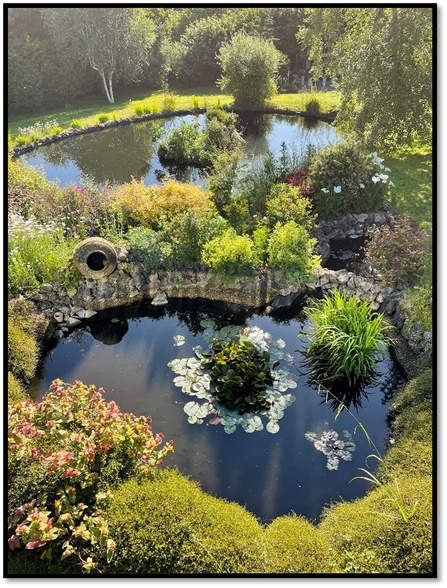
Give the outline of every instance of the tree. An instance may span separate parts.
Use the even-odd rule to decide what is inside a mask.
[[[316,77],[330,75],[336,89],[341,92],[342,100],[337,120],[340,128],[354,131],[368,147],[375,148],[383,146],[390,149],[409,144],[416,139],[426,142],[430,140],[432,128],[432,94],[433,8],[396,6],[388,8],[307,8],[304,27],[300,28],[297,37],[304,48],[309,48],[313,64],[310,72]]]
[[[129,81],[136,81],[141,72],[143,63],[148,60],[148,52],[155,39],[152,21],[145,17],[144,9],[132,8],[57,8],[43,9],[44,18],[56,45],[63,51],[68,40],[72,43],[72,49],[81,63],[88,65],[100,75],[107,98],[110,103],[114,103],[113,78]]]
[[[233,36],[230,41],[222,46],[217,56],[218,61],[222,69],[222,78],[216,83],[224,90],[234,95],[234,106],[250,106],[257,107],[264,106],[267,100],[277,92],[276,80],[280,66],[288,62],[287,57],[275,48],[272,42],[266,40],[259,36],[249,36],[242,32]]]

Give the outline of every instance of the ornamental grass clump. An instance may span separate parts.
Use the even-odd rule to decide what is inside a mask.
[[[310,334],[306,335],[311,341],[307,351],[307,359],[305,363],[311,368],[310,375],[319,380],[330,382],[345,378],[350,386],[361,384],[368,378],[377,373],[376,362],[384,356],[385,347],[392,341],[385,335],[386,326],[383,320],[383,315],[374,312],[372,305],[366,301],[361,301],[355,296],[348,297],[336,289],[333,294],[317,302],[311,307],[306,309],[305,313],[313,324]]]

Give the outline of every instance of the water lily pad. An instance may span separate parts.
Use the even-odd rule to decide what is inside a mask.
[[[195,415],[200,408],[200,405],[195,402],[191,401],[187,403],[186,403],[184,407],[184,412],[191,416]]]
[[[186,341],[184,336],[182,335],[177,335],[173,337],[174,339],[174,345],[177,346],[182,346]]]
[[[275,419],[281,419],[284,415],[284,413],[282,409],[278,406],[273,406],[270,410],[269,412],[270,416],[274,418]]]
[[[278,432],[280,428],[277,422],[273,421],[269,421],[266,426],[266,430],[270,433],[275,434]]]
[[[197,420],[195,416],[189,416],[188,419],[187,419],[190,424],[196,424],[197,422]]]
[[[231,434],[231,433],[235,432],[236,428],[236,425],[226,425],[228,426],[224,426],[224,430],[227,434]]]

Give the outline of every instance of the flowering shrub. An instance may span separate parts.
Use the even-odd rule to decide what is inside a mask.
[[[63,268],[67,265],[72,249],[70,242],[65,240],[62,228],[51,222],[44,225],[31,218],[27,220],[18,215],[10,215],[8,222],[8,294],[13,297],[36,291],[42,283],[53,281],[55,272]]]
[[[34,496],[26,504],[14,504],[15,495],[9,495],[13,532],[8,541],[11,551],[23,547],[28,550],[39,549],[40,558],[50,560],[57,555],[63,559],[75,555],[88,573],[98,565],[93,559],[103,557],[110,561],[116,543],[109,537],[108,526],[101,509],[109,497],[111,484],[139,475],[146,475],[152,472],[173,449],[172,440],[162,447],[163,434],[152,435],[151,418],[122,412],[114,402],[105,402],[102,397],[104,390],[84,385],[80,380],[68,385],[56,379],[52,384],[49,393],[38,403],[27,401],[14,404],[8,408],[8,444],[12,476],[20,476],[23,463],[38,462],[42,469],[44,479],[53,479],[55,483],[51,492]]]
[[[383,225],[379,228],[373,224],[366,235],[369,239],[365,247],[365,262],[369,264],[375,275],[380,274],[385,282],[395,282],[410,277],[417,277],[425,262],[424,256],[429,250],[429,239],[427,233],[422,229],[416,228],[409,217],[398,218],[392,217],[390,225]]]
[[[354,143],[341,142],[334,145],[330,144],[317,152],[309,166],[308,176],[312,187],[315,191],[315,209],[320,217],[333,217],[339,214],[366,212],[376,210],[383,205],[388,185],[393,185],[385,171],[391,171],[382,164],[383,160],[375,153],[367,155]]]

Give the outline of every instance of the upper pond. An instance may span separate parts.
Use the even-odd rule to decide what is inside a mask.
[[[22,160],[32,165],[43,168],[49,181],[57,180],[61,188],[71,183],[80,184],[86,176],[95,184],[113,183],[120,184],[131,181],[132,177],[136,179],[144,178],[145,185],[159,184],[163,175],[167,173],[180,181],[199,183],[204,182],[197,169],[189,167],[178,169],[166,168],[161,164],[157,154],[158,142],[173,126],[179,125],[182,120],[191,121],[194,116],[182,116],[130,124],[71,138],[36,149],[21,156]],[[277,156],[280,152],[282,142],[290,149],[294,148],[298,154],[309,144],[319,147],[337,140],[335,128],[324,122],[306,119],[299,116],[263,115],[256,117],[239,117],[245,141],[245,161],[249,161],[254,157],[262,156],[269,150]],[[204,115],[198,115],[199,123],[204,124]]]
[[[73,332],[69,337],[58,342],[46,355],[39,373],[33,383],[33,396],[40,399],[55,378],[68,382],[78,380],[104,388],[106,401],[115,400],[121,410],[138,415],[152,415],[154,433],[163,432],[166,440],[174,439],[174,452],[164,460],[167,467],[177,466],[181,472],[199,482],[204,490],[216,496],[239,502],[265,522],[292,511],[317,522],[324,506],[339,500],[350,500],[364,495],[369,487],[367,481],[350,479],[360,474],[358,468],[365,468],[365,458],[374,451],[352,415],[344,410],[336,420],[334,409],[308,382],[302,367],[303,352],[308,344],[307,338],[297,336],[310,328],[299,303],[268,315],[200,300],[172,300],[167,306],[153,307],[148,300],[130,307],[103,311],[94,316],[87,327]],[[174,371],[168,364],[176,360],[194,357],[193,346],[209,347],[209,319],[214,320],[218,329],[233,324],[250,333],[249,327],[256,327],[270,334],[271,349],[284,354],[274,373],[286,372],[285,387],[279,389],[289,400],[276,415],[279,430],[273,429],[262,415],[263,430],[246,430],[241,426],[234,427],[222,418],[220,422],[212,415],[203,419],[202,424],[188,422],[188,402],[203,402],[199,395],[188,395],[174,382],[181,370]],[[358,409],[351,405],[350,410],[363,425],[381,454],[385,452],[388,433],[386,421],[389,399],[403,379],[389,354],[379,364],[380,377],[374,385],[366,389],[367,395]],[[330,449],[331,442],[348,442],[351,437],[355,447],[348,443],[343,454]],[[174,337],[186,339],[184,345],[176,346]],[[321,439],[326,434],[327,445],[323,448]]]

